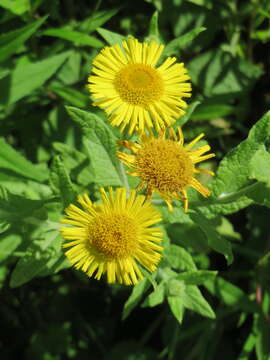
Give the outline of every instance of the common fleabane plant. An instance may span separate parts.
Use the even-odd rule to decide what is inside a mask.
[[[188,107],[184,99],[191,96],[190,78],[184,65],[171,57],[159,62],[164,46],[155,41],[140,42],[136,39],[131,38],[105,48],[93,59],[88,87],[97,110],[92,112],[69,106],[66,107],[68,114],[79,126],[83,146],[79,149],[63,143],[55,143],[54,147],[60,155],[54,157],[50,170],[32,164],[1,139],[1,166],[29,179],[31,190],[24,183],[21,195],[15,195],[15,187],[1,187],[1,209],[0,213],[5,239],[9,241],[9,227],[18,233],[23,229],[29,235],[27,244],[17,252],[20,240],[15,241],[9,251],[20,258],[11,274],[10,287],[20,286],[36,277],[54,274],[72,265],[89,276],[88,282],[103,281],[135,286],[125,306],[124,313],[125,318],[144,296],[144,306],[155,306],[166,301],[176,319],[182,323],[185,308],[214,319],[215,313],[197,286],[205,286],[213,296],[219,296],[219,290],[225,282],[214,269],[210,271],[195,259],[213,250],[223,255],[230,265],[233,260],[232,246],[226,233],[235,234],[224,215],[231,214],[254,203],[270,206],[269,175],[270,171],[268,145],[270,134],[270,114],[268,113],[253,126],[247,137],[218,163],[214,158],[216,150],[211,151],[210,147],[198,133],[184,143],[184,136],[180,125],[184,123],[183,132],[189,133],[188,121],[195,106]],[[247,298],[254,312],[253,302]],[[192,238],[186,237],[189,230]],[[171,233],[172,225],[176,231]],[[101,113],[98,107],[106,111]]]
[[[136,168],[133,175],[140,176],[148,188],[146,197],[150,198],[153,191],[157,191],[164,198],[172,211],[171,199],[179,199],[179,192],[184,198],[184,211],[188,211],[187,187],[191,186],[207,198],[211,192],[193,177],[194,173],[204,172],[212,175],[211,171],[195,169],[195,164],[213,157],[214,154],[204,154],[211,148],[207,145],[192,150],[195,144],[202,138],[203,133],[185,146],[182,131],[178,127],[178,138],[172,128],[169,128],[171,138],[165,139],[166,127],[176,120],[170,119],[170,109],[174,108],[174,115],[185,114],[178,109],[184,104],[181,97],[191,95],[183,91],[191,89],[190,84],[183,83],[188,77],[182,63],[171,66],[176,58],[168,58],[161,67],[154,68],[164,47],[154,42],[141,44],[136,38],[121,42],[122,47],[117,44],[111,47],[105,47],[93,61],[95,77],[91,75],[89,89],[94,92],[95,104],[100,105],[123,123],[131,122],[129,133],[140,131],[143,137],[141,145],[125,141],[122,143],[128,148],[132,149],[136,157],[119,152],[117,156],[128,165]],[[135,194],[132,189],[130,200],[126,199],[130,187],[127,183],[128,189],[122,188],[113,195],[111,188],[109,200],[103,188],[102,193],[103,206],[93,205],[87,195],[78,199],[84,211],[72,204],[66,210],[67,218],[61,221],[78,227],[62,228],[61,231],[65,238],[72,241],[63,246],[71,248],[65,254],[76,268],[80,268],[90,276],[100,279],[102,274],[107,273],[108,283],[118,282],[128,285],[136,283],[144,278],[134,259],[138,261],[147,270],[154,271],[161,255],[153,251],[162,251],[162,246],[149,242],[159,242],[154,229],[146,229],[147,226],[155,224],[161,218],[157,213],[154,217],[154,209],[150,209],[143,197],[133,203]],[[160,130],[157,138],[152,135],[148,136],[154,121],[156,130]],[[145,120],[150,118],[148,113],[152,114],[152,123]],[[158,229],[157,234],[162,235]]]
[[[111,360],[115,359],[172,360],[270,360],[270,242],[269,233],[270,201],[270,116],[269,77],[270,1],[184,0],[90,1],[0,0],[0,328],[0,360],[19,359],[49,360],[72,359]]]

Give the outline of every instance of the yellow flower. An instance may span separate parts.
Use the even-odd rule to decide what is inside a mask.
[[[109,116],[109,120],[113,126],[120,126],[121,131],[129,126],[129,134],[133,134],[134,130],[143,132],[145,128],[151,129],[154,126],[157,131],[171,125],[174,121],[185,113],[184,109],[188,106],[183,98],[191,96],[191,83],[187,82],[190,78],[188,75],[183,63],[175,63],[176,57],[168,57],[161,65],[157,66],[156,65],[162,53],[164,46],[155,42],[145,42],[141,43],[136,39],[130,37],[127,41],[123,41],[121,46],[118,44],[102,49],[93,62],[92,74],[89,78],[89,83],[88,87],[94,100],[94,104],[104,109]]]
[[[149,198],[154,191],[158,192],[166,201],[170,210],[172,210],[171,199],[184,200],[184,210],[188,211],[187,187],[191,187],[195,189],[205,197],[210,196],[210,191],[197,180],[193,175],[197,173],[205,173],[211,175],[215,174],[211,171],[195,168],[195,164],[216,156],[212,153],[204,154],[210,150],[210,145],[204,145],[192,150],[193,146],[205,135],[203,134],[198,136],[188,144],[184,146],[184,140],[182,132],[179,127],[177,136],[171,127],[168,138],[166,138],[166,130],[160,132],[159,137],[152,135],[141,135],[140,142],[136,143],[125,141],[120,142],[124,147],[132,151],[133,155],[128,154],[121,152],[116,153],[119,159],[128,166],[135,170],[129,174],[135,176],[140,177],[141,182],[139,188],[147,187],[147,193]]]
[[[100,190],[102,202],[94,205],[86,194],[78,197],[78,201],[82,209],[72,204],[65,210],[67,218],[62,220],[62,223],[73,226],[63,227],[60,230],[64,238],[67,242],[64,243],[64,248],[69,248],[65,253],[71,264],[85,272],[90,277],[94,275],[96,279],[100,279],[102,274],[107,274],[107,279],[108,283],[118,282],[122,284],[129,285],[135,284],[144,277],[143,276],[139,267],[138,263],[151,272],[155,271],[161,256],[162,247],[159,245],[162,234],[159,228],[151,226],[162,220],[160,214],[143,195],[137,195],[135,190],[131,191],[128,198],[125,188],[118,188],[115,193],[110,187],[108,195],[103,188]]]

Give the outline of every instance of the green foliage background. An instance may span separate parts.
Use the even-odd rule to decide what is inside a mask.
[[[133,2],[125,0],[91,1],[0,0],[0,293],[0,359],[32,359],[36,360],[85,359],[149,360],[156,359],[215,360],[270,360],[270,234],[269,230],[270,202],[270,116],[269,74],[270,6],[269,0],[140,0]],[[172,214],[162,202],[157,205],[163,216],[164,256],[157,272],[141,281],[134,289],[87,278],[83,273],[70,269],[61,249],[62,240],[58,231],[63,209],[86,189],[94,200],[98,200],[98,187],[103,186],[122,186],[127,181],[134,187],[134,180],[126,178],[115,156],[116,141],[126,137],[108,125],[103,112],[92,106],[85,86],[92,59],[105,44],[112,44],[130,35],[143,40],[156,40],[166,44],[164,56],[175,56],[186,64],[192,79],[193,93],[186,116],[178,119],[176,125],[182,125],[187,141],[203,131],[217,157],[203,165],[218,172],[209,184],[213,194],[208,200],[190,191],[190,213],[184,214],[180,202]]]

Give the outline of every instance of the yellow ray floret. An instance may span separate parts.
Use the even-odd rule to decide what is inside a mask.
[[[119,126],[121,131],[128,127],[130,135],[136,130],[143,132],[145,128],[150,129],[154,126],[157,131],[171,125],[174,121],[185,113],[186,103],[182,98],[191,97],[191,85],[189,81],[189,77],[183,63],[176,63],[176,58],[172,57],[167,58],[161,65],[157,66],[157,63],[162,53],[164,46],[155,42],[145,42],[141,43],[136,39],[130,37],[127,41],[123,41],[121,45],[117,44],[109,47],[104,47],[94,60],[88,87],[94,100],[94,105],[98,106],[105,110],[109,116],[109,120],[113,126]]]
[[[127,285],[135,285],[143,276],[138,263],[151,272],[155,271],[161,256],[162,249],[160,245],[162,234],[159,228],[152,226],[162,220],[160,214],[143,195],[137,195],[133,189],[128,197],[125,188],[119,188],[115,192],[110,188],[107,194],[102,187],[101,192],[101,203],[95,204],[85,194],[78,197],[78,202],[81,206],[80,208],[72,204],[66,209],[66,218],[60,221],[68,226],[63,226],[60,230],[65,240],[63,247],[67,249],[65,253],[71,264],[85,272],[89,277],[94,276],[97,280],[106,273],[108,283],[118,282]]]
[[[166,135],[166,130],[160,132],[157,138],[152,134],[148,135],[142,134],[139,143],[135,143],[128,141],[119,142],[126,148],[130,150],[133,154],[128,154],[118,151],[117,156],[121,161],[132,169],[131,175],[139,177],[141,181],[139,188],[147,187],[147,193],[149,198],[153,192],[158,192],[166,201],[170,209],[172,209],[171,200],[176,199],[184,201],[184,211],[188,210],[187,188],[192,187],[205,197],[210,196],[210,191],[197,180],[193,175],[197,173],[205,173],[211,175],[215,174],[211,171],[196,168],[195,164],[211,158],[216,155],[212,153],[206,154],[210,149],[210,145],[204,145],[198,148],[192,149],[195,144],[205,135],[203,134],[199,135],[192,141],[184,146],[184,138],[181,129],[178,127],[177,135],[171,127],[168,138]]]

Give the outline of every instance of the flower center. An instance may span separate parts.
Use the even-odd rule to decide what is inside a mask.
[[[194,166],[188,154],[188,151],[184,149],[181,145],[171,140],[161,139],[152,139],[143,145],[136,158],[136,170],[144,181],[148,183],[149,187],[157,190],[162,193],[172,193],[181,191],[190,184],[193,176]]]
[[[99,252],[111,258],[120,258],[127,257],[133,253],[137,242],[138,236],[138,231],[137,226],[134,220],[124,214],[118,214],[109,215],[107,214],[102,214],[95,218],[95,222],[89,226],[89,239],[91,243],[96,249]]]
[[[148,65],[142,64],[129,64],[117,73],[114,80],[114,85],[122,100],[130,104],[134,105],[138,105],[144,107],[148,106],[155,101],[160,99],[163,93],[164,89],[163,81],[158,71],[154,68]]]

